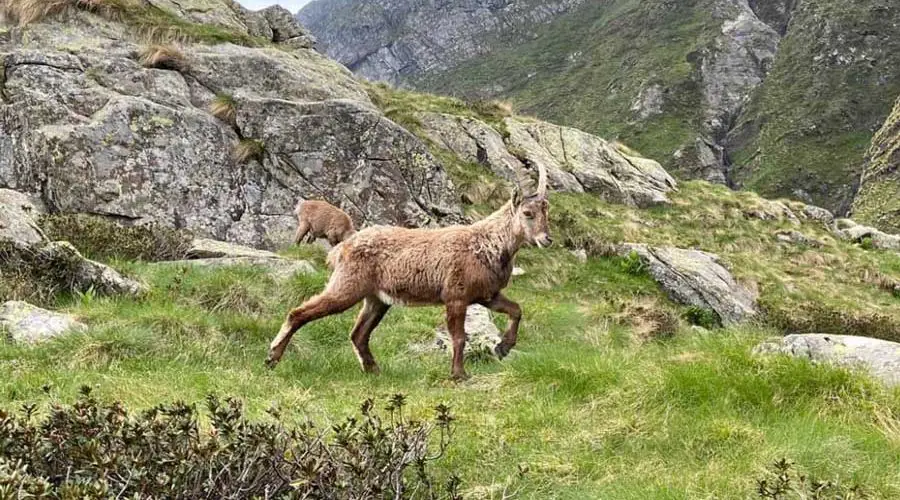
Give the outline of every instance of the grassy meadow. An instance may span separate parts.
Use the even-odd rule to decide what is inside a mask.
[[[320,290],[328,276],[318,247],[284,250],[286,257],[310,259],[320,271],[279,282],[259,268],[204,269],[112,259],[113,266],[150,284],[152,292],[140,299],[96,297],[91,293],[61,298],[53,305],[76,315],[89,325],[89,331],[31,347],[0,343],[0,407],[12,410],[27,402],[74,401],[81,384],[95,386],[94,395],[138,409],[176,400],[199,402],[210,392],[241,397],[253,417],[266,419],[265,410],[277,405],[289,420],[310,418],[326,426],[354,413],[363,399],[373,396],[382,404],[394,393],[407,394],[413,415],[428,419],[439,402],[450,405],[457,421],[449,454],[436,464],[439,476],[460,475],[466,498],[595,498],[636,499],[755,498],[757,483],[772,462],[787,457],[808,477],[847,486],[859,485],[868,498],[898,498],[900,490],[900,390],[889,390],[861,374],[787,358],[757,358],[750,351],[760,341],[784,330],[768,321],[729,329],[690,325],[691,310],[671,303],[634,259],[607,256],[592,247],[588,263],[582,263],[565,248],[523,250],[517,261],[527,274],[513,278],[507,294],[522,304],[525,314],[519,345],[503,363],[484,355],[466,360],[471,379],[460,384],[449,380],[449,354],[416,348],[430,341],[443,313],[439,308],[392,309],[373,337],[372,348],[383,372],[378,377],[361,373],[348,340],[355,310],[307,326],[297,334],[281,364],[272,372],[263,367],[267,347],[288,309]],[[821,303],[836,308],[851,302],[850,316],[884,315],[886,332],[894,331],[890,311],[900,299],[856,276],[863,267],[899,274],[898,255],[867,250],[830,239],[807,222],[799,229],[826,242],[822,249],[776,245],[770,233],[786,223],[736,216],[761,201],[756,197],[692,182],[676,193],[674,206],[642,211],[604,204],[588,197],[556,196],[553,207],[556,240],[573,244],[621,240],[690,245],[693,240],[721,254],[740,280],[757,282],[763,301],[801,311],[803,304]]]

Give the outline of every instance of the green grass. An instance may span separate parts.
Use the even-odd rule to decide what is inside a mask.
[[[619,258],[592,258],[584,265],[563,249],[523,251],[518,262],[528,273],[514,279],[507,293],[522,304],[526,314],[519,346],[505,362],[482,358],[468,361],[471,380],[459,384],[449,381],[449,356],[443,353],[419,353],[408,346],[430,339],[442,313],[438,308],[393,309],[373,337],[372,348],[383,370],[380,376],[366,376],[359,369],[347,339],[355,315],[350,312],[309,325],[296,336],[282,364],[272,372],[262,366],[267,347],[287,310],[318,291],[328,278],[325,271],[280,282],[253,268],[210,270],[130,263],[119,266],[151,283],[152,293],[143,299],[101,298],[88,295],[60,299],[59,306],[84,319],[91,331],[32,347],[0,344],[0,366],[7,375],[0,384],[0,406],[8,408],[46,397],[40,387],[51,383],[51,397],[71,402],[82,384],[94,385],[98,395],[140,408],[178,399],[197,402],[208,392],[239,396],[257,417],[274,403],[298,421],[306,415],[326,425],[350,414],[369,395],[384,399],[397,391],[409,395],[413,414],[428,417],[434,404],[451,404],[459,426],[448,456],[438,465],[442,475],[457,471],[464,479],[469,498],[499,498],[505,486],[522,498],[746,498],[753,495],[755,482],[769,463],[786,456],[815,477],[862,484],[877,499],[900,495],[895,467],[900,459],[900,439],[887,424],[900,417],[900,391],[889,391],[856,374],[784,358],[760,359],[750,355],[753,345],[776,332],[758,327],[706,332],[683,325],[673,339],[642,340],[632,319],[620,314],[636,303],[675,309],[646,275]],[[320,263],[324,252],[306,247],[284,252]],[[529,471],[519,478],[519,466]]]

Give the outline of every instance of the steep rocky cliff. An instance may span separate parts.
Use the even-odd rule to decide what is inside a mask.
[[[853,216],[862,222],[871,224],[885,231],[900,234],[900,98],[897,103],[881,129],[875,136],[866,157],[859,191],[853,205]]]
[[[489,52],[494,44],[519,41],[533,37],[533,26],[548,22],[580,4],[585,0],[453,0],[447,1],[425,0],[381,0],[372,2],[353,0],[319,0],[308,4],[298,15],[298,19],[316,33],[320,47],[336,60],[366,78],[398,84],[425,72],[444,71],[465,60]]]
[[[299,198],[324,198],[344,208],[360,223],[379,222],[416,226],[461,220],[458,197],[444,169],[416,137],[383,116],[348,70],[308,48],[312,41],[287,12],[277,8],[251,14],[229,0],[138,3],[105,2],[79,3],[46,12],[27,11],[28,2],[4,2],[5,24],[0,25],[0,187],[39,194],[50,211],[92,213],[127,222],[154,222],[190,229],[201,235],[270,248],[287,243],[294,226],[293,207]]]
[[[478,1],[448,2],[342,0],[314,3],[299,13],[314,33],[326,40],[322,48],[362,75],[469,98],[507,98],[525,112],[606,137],[622,139],[684,178],[700,178],[775,195],[798,197],[845,213],[853,195],[865,146],[900,90],[900,13],[889,0],[865,0],[858,2],[795,0],[620,0],[571,4],[533,22],[523,14],[531,3]],[[467,22],[454,22],[453,7],[471,16]],[[375,61],[389,61],[390,71],[370,70]],[[462,40],[475,50],[449,53]]]

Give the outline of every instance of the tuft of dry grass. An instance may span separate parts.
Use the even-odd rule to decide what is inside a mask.
[[[69,14],[76,10],[83,10],[97,13],[108,18],[114,18],[124,9],[134,5],[130,2],[119,0],[0,0],[0,9],[5,17],[17,23],[21,26],[40,21],[49,17]]]
[[[148,46],[142,50],[139,60],[142,66],[149,68],[170,70],[182,72],[190,68],[186,57],[180,49],[170,44],[157,44]]]
[[[265,146],[262,141],[253,139],[243,139],[235,147],[233,151],[233,157],[236,163],[240,164],[244,164],[254,160],[260,162],[262,162],[265,155]]]
[[[234,127],[236,123],[236,103],[232,95],[220,93],[213,99],[208,108],[209,112],[218,119]]]

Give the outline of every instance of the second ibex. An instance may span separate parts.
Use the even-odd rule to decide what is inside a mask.
[[[548,226],[547,171],[539,167],[538,189],[527,198],[517,189],[512,199],[488,217],[471,225],[432,229],[409,229],[396,227],[376,226],[362,230],[332,249],[327,260],[333,271],[325,290],[291,311],[270,347],[266,365],[273,367],[279,362],[294,333],[307,323],[345,311],[361,301],[365,301],[351,333],[351,341],[364,371],[377,373],[378,367],[369,348],[370,335],[392,305],[445,305],[447,324],[453,343],[452,374],[456,379],[466,378],[463,359],[466,336],[464,325],[467,307],[472,304],[479,304],[509,317],[509,324],[501,343],[494,349],[500,358],[505,357],[516,343],[521,311],[519,305],[501,294],[510,279],[515,255],[523,245],[549,246],[552,242]]]

